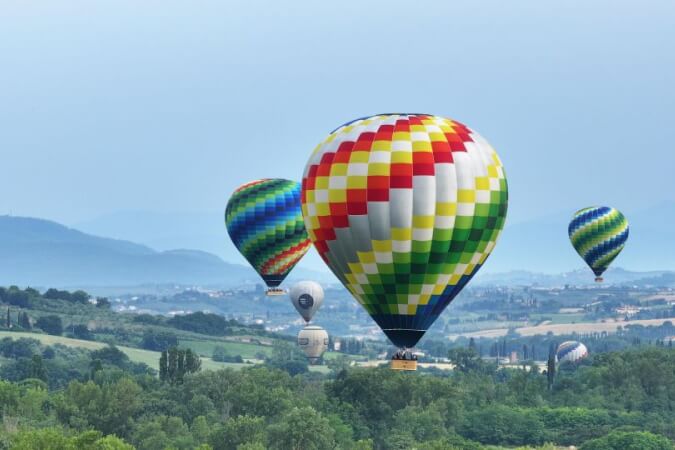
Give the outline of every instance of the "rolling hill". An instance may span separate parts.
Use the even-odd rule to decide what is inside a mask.
[[[247,281],[255,281],[255,273],[244,266],[226,263],[216,256],[202,251],[186,250],[172,250],[159,252],[146,246],[122,240],[104,238],[83,233],[51,221],[33,218],[2,216],[0,220],[0,284],[9,284],[43,286],[126,286],[151,283],[158,284],[169,283],[229,286],[241,284]]]

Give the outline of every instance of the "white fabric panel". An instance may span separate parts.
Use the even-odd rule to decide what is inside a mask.
[[[408,228],[412,227],[413,203],[413,191],[410,189],[392,189],[389,191],[390,201],[390,209],[391,227],[396,228]]]

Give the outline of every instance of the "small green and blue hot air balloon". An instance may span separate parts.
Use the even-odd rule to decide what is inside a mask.
[[[568,230],[570,241],[577,252],[594,272],[597,282],[601,282],[603,273],[623,249],[629,234],[629,227],[628,222],[623,214],[615,208],[603,206],[583,208],[575,213],[569,225]]]
[[[268,295],[275,295],[282,292],[277,287],[309,249],[311,244],[304,226],[300,200],[301,185],[297,182],[283,179],[261,179],[244,184],[235,190],[228,202],[225,213],[225,222],[228,233],[234,245],[261,277],[268,287]]]

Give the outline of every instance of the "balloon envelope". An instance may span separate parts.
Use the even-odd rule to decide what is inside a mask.
[[[465,126],[452,120],[426,114],[385,114],[355,120],[338,128],[316,147],[305,168],[302,190],[302,207],[307,231],[323,260],[376,322],[394,344],[400,347],[413,347],[442,312],[480,268],[492,250],[503,226],[507,209],[507,185],[501,163],[495,151],[482,137]]]
[[[575,363],[584,358],[588,355],[588,351],[586,346],[583,343],[575,341],[567,341],[560,344],[557,349],[555,358],[557,363],[561,363],[567,361]]]
[[[629,229],[628,222],[621,212],[611,207],[600,206],[581,209],[575,213],[568,227],[568,232],[571,243],[577,252],[593,271],[596,277],[600,277],[622,250],[629,235]]]
[[[322,328],[318,326],[309,325],[301,330],[298,335],[298,344],[312,363],[316,362],[328,348],[328,342],[329,340],[327,332]]]
[[[225,221],[228,233],[235,246],[262,278],[269,288],[278,286],[307,251],[310,244],[303,222],[300,201],[300,183],[282,179],[263,179],[247,183],[235,190],[228,202],[225,213]]]
[[[309,322],[317,311],[322,305],[324,297],[324,292],[322,288],[318,283],[311,281],[302,281],[292,286],[289,292],[289,295],[294,306],[306,322]]]

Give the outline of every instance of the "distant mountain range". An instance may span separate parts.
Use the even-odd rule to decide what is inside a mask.
[[[138,231],[132,225],[130,216],[123,215],[114,220],[99,222],[98,227],[108,224],[108,231],[118,230],[114,239],[95,236],[48,220],[0,215],[0,284],[65,287],[134,286],[145,284],[172,284],[226,287],[261,282],[257,275],[249,266],[225,262],[218,256],[203,250],[219,245],[229,253],[234,250],[225,233],[215,233],[221,224],[212,224],[205,214],[201,220],[192,221],[187,218],[151,215],[138,217]],[[569,244],[566,233],[567,215],[561,215],[507,226],[494,253],[472,284],[561,286],[565,284],[590,284],[594,279]],[[629,215],[631,234],[627,246],[605,277],[608,284],[626,284],[675,286],[675,272],[661,270],[675,267],[675,206],[665,205]],[[292,273],[288,281],[307,278],[331,285],[338,282],[327,270],[313,250]],[[210,244],[205,240],[198,250],[168,250],[171,242],[189,243],[189,230],[201,230],[204,237],[209,229],[214,231]],[[153,235],[161,241],[163,223],[167,225],[166,240],[160,251],[146,245]],[[118,238],[123,235],[137,235],[148,240],[141,244]],[[618,267],[643,268],[648,271],[623,270]],[[188,229],[181,231],[181,223]],[[88,228],[98,228],[91,223]]]
[[[595,276],[589,269],[583,269],[557,274],[549,274],[526,271],[513,271],[497,273],[487,273],[483,274],[479,272],[470,286],[530,286],[553,287],[592,285],[596,285],[600,287],[604,285],[627,285],[645,287],[651,286],[666,287],[675,287],[675,271],[658,271],[640,272],[630,271],[620,268],[610,268],[603,275],[605,280],[603,284],[596,284],[594,280]]]
[[[167,250],[175,248],[191,248],[215,254],[230,262],[242,261],[228,238],[224,226],[222,214],[218,211],[198,213],[166,213],[122,211],[85,222],[75,223],[74,227],[89,233],[142,243],[158,250]],[[497,273],[518,270],[552,273],[566,272],[583,267],[583,263],[568,242],[567,226],[574,211],[570,210],[524,222],[514,223],[508,217],[506,226],[493,253],[480,273]],[[627,245],[613,266],[636,270],[675,270],[675,203],[666,203],[635,211],[624,211],[629,221],[631,229]],[[315,252],[311,251],[301,262],[299,267],[324,269],[323,263]]]
[[[213,254],[195,250],[177,250],[157,251],[147,246],[127,241],[93,236],[48,220],[0,215],[0,284],[30,285],[37,287],[133,286],[143,284],[161,284],[208,285],[224,287],[261,282],[253,270],[243,265],[227,263]],[[289,279],[303,277],[323,281],[332,280],[332,276],[318,272],[300,270]]]
[[[244,260],[230,240],[225,227],[224,212],[215,211],[209,212],[182,212],[165,213],[146,211],[119,211],[89,220],[73,223],[72,227],[90,234],[137,242],[160,251],[165,251],[178,248],[194,249],[216,255],[225,261],[236,264],[245,264]],[[320,276],[327,281],[337,283],[337,280],[326,267],[316,251],[312,247],[291,274],[292,277],[301,274],[307,268],[310,275],[316,271],[323,272]]]

